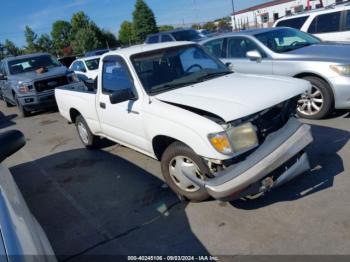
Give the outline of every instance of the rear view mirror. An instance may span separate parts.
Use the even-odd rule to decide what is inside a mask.
[[[136,100],[137,98],[134,93],[133,93],[131,89],[124,89],[120,90],[117,90],[110,94],[110,100],[111,104],[115,104],[131,100]]]
[[[246,55],[250,60],[259,62],[260,61],[262,60],[262,56],[259,51],[255,50],[251,50],[253,51],[248,51],[246,54]]]

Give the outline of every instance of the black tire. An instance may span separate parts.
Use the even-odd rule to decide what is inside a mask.
[[[15,100],[16,99],[17,108],[18,108],[20,115],[21,116],[25,118],[26,117],[30,116],[30,112],[27,110],[26,109],[19,101],[16,96]]]
[[[6,104],[6,107],[12,107],[14,106],[5,99],[4,100]]]
[[[84,118],[80,115],[76,117],[75,123],[78,134],[81,141],[87,149],[92,149],[96,148],[99,140],[99,137],[93,135]],[[84,126],[85,130],[86,130],[87,138],[86,140],[82,138],[81,132],[79,130],[79,126],[80,124]]]
[[[320,91],[322,95],[323,99],[323,103],[320,110],[316,113],[311,115],[302,113],[301,111],[297,110],[298,115],[302,118],[316,120],[324,118],[332,112],[334,108],[334,98],[332,90],[328,83],[322,79],[318,77],[311,76],[307,76],[303,78],[303,79],[308,81]]]
[[[188,192],[182,189],[175,183],[171,177],[169,169],[172,159],[177,156],[182,156],[187,157],[191,160],[197,165],[200,170],[200,173],[205,175],[208,177],[210,173],[208,166],[204,163],[203,159],[199,156],[190,148],[182,143],[178,142],[174,142],[166,149],[162,156],[161,161],[161,167],[163,176],[166,182],[173,191],[182,199],[184,198],[191,201],[195,202],[199,202],[207,200],[210,196],[209,195],[204,187],[200,186],[198,190],[194,192]]]

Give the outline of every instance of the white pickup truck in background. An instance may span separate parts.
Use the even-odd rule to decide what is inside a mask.
[[[107,53],[102,56],[95,88],[88,88],[82,84],[74,84],[56,89],[55,96],[61,115],[76,125],[80,137],[84,145],[89,148],[95,147],[100,137],[106,138],[133,149],[161,161],[162,172],[165,180],[172,190],[180,196],[193,201],[203,201],[211,196],[216,199],[228,200],[259,195],[285,183],[311,168],[304,149],[313,141],[309,126],[301,123],[294,118],[296,99],[311,86],[308,82],[287,77],[244,75],[231,72],[223,63],[209,54],[197,44],[186,42],[161,43],[160,44],[136,46]]]

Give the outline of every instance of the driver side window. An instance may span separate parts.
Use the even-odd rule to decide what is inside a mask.
[[[260,51],[257,45],[251,40],[247,38],[242,38],[236,37],[234,38],[229,38],[228,41],[228,58],[247,58],[246,54],[250,51],[256,50]]]
[[[133,82],[130,75],[127,67],[122,59],[118,57],[107,57],[103,63],[102,84],[102,92],[108,94],[112,93],[116,91],[128,89],[133,89]]]

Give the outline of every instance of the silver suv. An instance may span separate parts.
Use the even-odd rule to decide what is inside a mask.
[[[291,76],[292,77],[305,79],[311,82],[312,88],[302,96],[298,102],[298,114],[302,117],[312,119],[320,119],[326,116],[334,109],[350,109],[350,45],[346,44],[323,42],[317,38],[311,35],[292,28],[270,28],[268,29],[263,29],[244,31],[237,33],[231,33],[208,39],[201,42],[210,52],[218,57],[224,62],[230,64],[233,70],[242,73]]]

